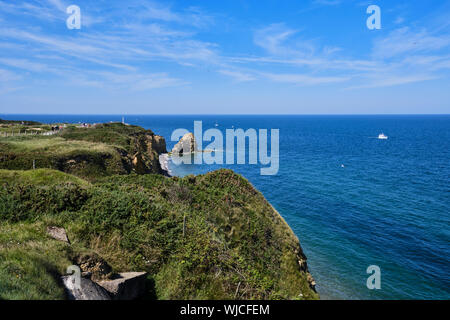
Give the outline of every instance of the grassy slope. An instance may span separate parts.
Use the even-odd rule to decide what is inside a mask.
[[[72,175],[61,172],[56,170],[48,169],[24,170],[25,171],[4,170],[0,169],[0,176],[3,183],[27,184],[31,184],[39,186],[45,186],[56,185],[64,183],[73,183],[82,186],[86,186],[91,185],[87,181]]]
[[[153,135],[151,131],[135,126],[126,126],[119,123],[97,125],[95,128],[78,128],[71,126],[63,130],[61,134],[53,136],[30,136],[0,137],[0,169],[19,170],[27,170],[33,168],[33,160],[37,168],[52,168],[82,177],[89,180],[94,180],[99,177],[117,174],[127,174],[131,172],[132,168],[130,155],[135,154],[139,149],[136,136]],[[15,124],[12,128],[19,126]]]
[[[229,170],[221,170],[201,176],[169,179],[159,175],[128,175],[106,177],[92,184],[75,177],[51,170],[42,169],[36,172],[0,170],[0,299],[37,298],[52,299],[64,297],[57,275],[62,273],[79,252],[97,253],[113,266],[115,271],[148,271],[154,287],[148,290],[158,299],[259,299],[300,298],[300,293],[307,299],[318,298],[307,283],[307,273],[299,268],[298,260],[304,260],[298,241],[290,228],[264,198],[247,180]],[[45,236],[45,228],[50,225],[64,226],[73,245],[69,246]],[[186,230],[183,238],[183,220],[186,216]]]
[[[153,135],[153,131],[143,129],[142,127],[130,125],[124,125],[120,123],[109,123],[107,124],[102,124],[98,125],[94,128],[80,128],[70,127],[64,130],[61,136],[68,140],[73,140],[94,142],[98,143],[99,142],[120,147],[127,150],[130,146],[130,136],[138,134],[148,134]]]

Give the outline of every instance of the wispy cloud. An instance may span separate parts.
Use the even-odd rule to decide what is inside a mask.
[[[238,71],[228,70],[219,70],[219,73],[223,74],[232,78],[236,81],[239,82],[244,82],[256,80],[256,79],[257,78],[252,75],[251,74]]]
[[[418,29],[412,30],[408,27],[402,27],[404,28],[397,29],[391,32],[388,36],[379,39],[375,42],[374,47],[373,54],[375,58],[390,58],[396,56],[420,52],[431,52],[445,48],[450,46],[450,35],[446,34],[442,35],[434,35],[425,29],[417,30]]]
[[[21,87],[16,85],[16,82],[23,79],[24,78],[20,75],[11,71],[3,69],[0,68],[0,95],[1,95],[13,92],[21,89]]]
[[[266,78],[276,82],[288,83],[298,85],[315,85],[324,84],[337,83],[347,81],[351,78],[347,77],[325,77],[308,75],[300,74],[285,74],[263,73]]]
[[[45,1],[33,2],[20,1],[10,2],[4,1],[0,1],[0,12],[9,14],[13,17],[18,17],[29,16],[36,19],[48,22],[57,21],[64,22],[68,16],[66,12],[67,7],[74,3],[58,0],[49,0]],[[104,21],[101,12],[92,12],[95,14],[90,14],[91,10],[83,10],[81,15],[83,27],[88,27]]]
[[[134,16],[133,6],[138,2],[131,1],[120,11],[126,10],[122,16],[127,22],[119,24],[113,23],[97,31],[86,32],[46,33],[39,28],[28,26],[24,28],[5,28],[0,30],[1,46],[11,51],[28,52],[27,58],[12,58],[0,55],[0,65],[29,72],[42,73],[70,78],[70,83],[79,85],[109,88],[113,86],[135,90],[143,90],[174,86],[187,85],[189,81],[182,80],[177,77],[169,76],[168,72],[149,72],[146,62],[157,61],[169,61],[185,66],[192,66],[218,63],[214,44],[194,39],[195,30],[179,29],[158,23],[157,21],[173,21],[184,26],[188,24],[196,28],[211,22],[211,17],[204,15],[198,8],[189,8],[180,13],[172,11],[169,7],[150,2],[138,3],[146,7],[141,16]],[[9,4],[1,1],[0,6],[12,13],[19,14],[26,6],[33,15],[43,8],[50,18],[61,17],[66,18],[65,8],[67,3],[60,0],[50,0],[45,3],[31,6],[21,3]],[[82,10],[82,18],[87,16]]]
[[[332,6],[333,6],[341,4],[342,0],[313,0],[313,4],[319,5]]]
[[[258,46],[266,50],[266,52],[272,55],[279,56],[302,57],[308,56],[314,53],[315,49],[316,49],[312,42],[304,39],[299,38],[293,39],[293,35],[298,35],[300,31],[288,27],[283,23],[277,23],[262,28],[256,31],[254,35],[254,43]]]
[[[396,86],[432,80],[439,78],[437,76],[429,75],[420,75],[414,74],[412,75],[385,75],[370,77],[360,84],[348,87],[347,90],[357,89],[374,88],[378,88]]]
[[[450,35],[425,26],[413,29],[399,26],[384,36],[376,37],[370,52],[361,54],[350,53],[350,48],[339,45],[331,45],[309,35],[298,26],[294,27],[285,22],[269,23],[253,30],[252,53],[235,51],[225,53],[220,43],[215,36],[204,37],[203,32],[215,30],[215,16],[198,7],[181,8],[155,1],[144,1],[110,2],[105,10],[88,2],[82,9],[82,30],[78,32],[45,28],[60,20],[62,25],[67,17],[65,10],[70,3],[65,0],[51,0],[35,2],[16,1],[12,2],[0,0],[0,19],[6,20],[9,27],[0,29],[0,71],[0,80],[4,83],[9,81],[16,86],[30,72],[60,79],[68,79],[72,84],[110,89],[114,88],[139,91],[190,85],[189,72],[177,72],[178,68],[207,69],[230,78],[233,82],[268,81],[305,86],[340,83],[343,88],[364,88],[399,85],[440,78],[442,72],[450,69]],[[343,2],[339,0],[315,0],[310,2],[316,6],[337,6]],[[15,18],[24,16],[41,21],[39,25],[15,23]],[[94,27],[87,32],[83,29],[85,25]],[[225,77],[219,76],[220,81],[227,81]]]
[[[2,69],[0,69],[0,82],[9,82],[21,79],[22,77],[8,70]]]

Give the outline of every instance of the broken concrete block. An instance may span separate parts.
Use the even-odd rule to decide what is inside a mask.
[[[67,296],[69,300],[111,300],[109,293],[103,288],[94,282],[81,276],[79,286],[75,284],[73,280],[73,276],[63,276],[61,278],[64,285]]]
[[[130,300],[135,299],[141,296],[145,293],[146,286],[146,282],[147,272],[126,272],[124,273],[119,273],[116,277],[111,280],[99,281],[98,284],[108,291],[114,300]]]

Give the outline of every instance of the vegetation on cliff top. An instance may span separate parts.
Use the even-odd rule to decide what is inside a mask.
[[[71,125],[64,129],[56,135],[45,136],[41,135],[21,135],[5,137],[0,136],[0,169],[19,170],[27,170],[33,168],[33,163],[36,168],[50,168],[76,175],[89,180],[94,180],[100,177],[118,174],[127,174],[134,172],[142,174],[147,173],[163,173],[159,164],[158,155],[165,151],[165,142],[163,138],[155,135],[151,130],[146,130],[140,127],[125,125],[118,123],[111,123],[107,124],[101,124],[88,128],[82,128]]]
[[[158,174],[101,175],[89,181],[83,178],[84,172],[76,176],[51,169],[32,170],[0,170],[0,299],[61,299],[65,297],[60,278],[68,266],[75,263],[77,255],[99,255],[112,266],[114,272],[135,271],[148,271],[148,299],[314,299],[318,296],[311,288],[311,277],[307,271],[306,260],[297,238],[281,217],[255,188],[245,179],[230,170],[221,170],[198,176],[168,178]],[[97,143],[95,152],[104,152],[110,148],[122,148],[129,153],[130,145],[120,137],[97,140],[97,132],[84,140],[71,140],[78,133],[67,131],[67,136],[50,138],[56,145],[66,143],[68,149],[82,150],[84,143]],[[2,143],[0,151],[4,154],[3,146],[7,145],[8,151],[28,155],[37,150],[57,158],[66,152],[62,146],[60,152],[45,144],[37,145],[28,140],[14,139]],[[45,232],[48,226],[58,226],[66,228],[71,245],[50,238]],[[123,133],[132,137],[134,133]]]

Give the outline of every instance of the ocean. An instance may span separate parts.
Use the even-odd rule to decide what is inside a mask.
[[[308,259],[308,264],[322,299],[450,299],[450,115],[359,115],[349,116],[251,115],[216,115],[156,116],[127,115],[124,122],[147,128],[166,138],[168,150],[177,142],[169,140],[174,129],[183,128],[193,131],[194,120],[202,120],[204,129],[215,128],[224,132],[230,128],[279,129],[280,145],[279,174],[271,176],[260,176],[261,165],[186,165],[168,163],[173,175],[201,174],[221,167],[230,168],[243,175],[257,188],[280,213],[297,235]],[[44,122],[96,123],[122,120],[122,115],[0,115],[4,119],[34,120]],[[379,266],[381,271],[381,289],[369,290],[366,285],[367,268],[372,265]],[[387,141],[375,138],[382,132],[388,136]]]

